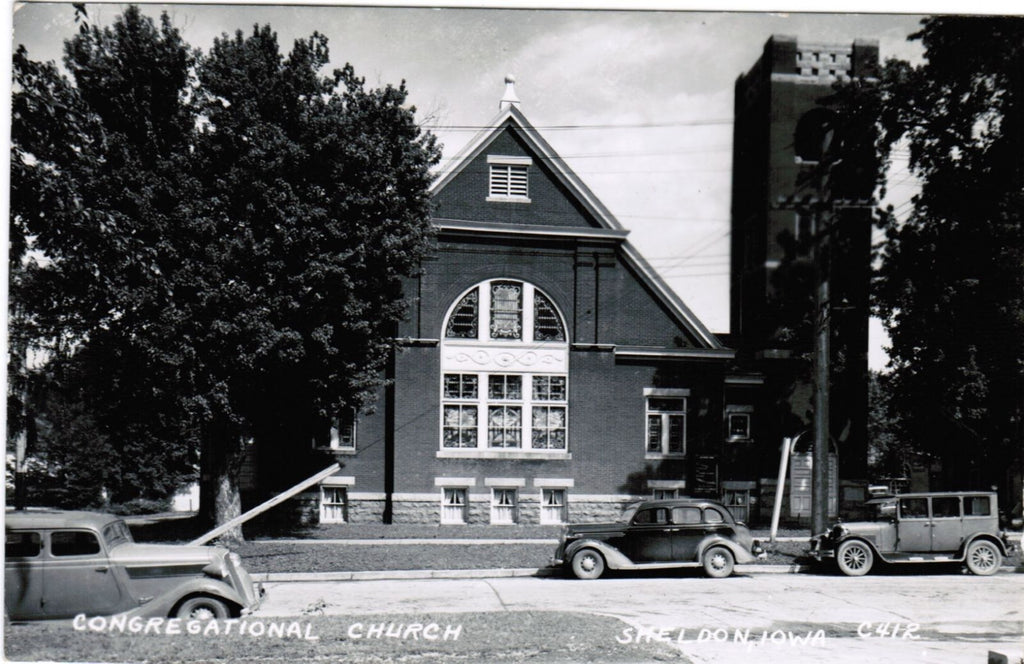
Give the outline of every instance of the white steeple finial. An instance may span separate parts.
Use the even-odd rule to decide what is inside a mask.
[[[506,89],[503,96],[499,103],[499,110],[505,110],[512,106],[518,106],[520,101],[515,91],[515,78],[512,74],[508,74],[505,78]]]

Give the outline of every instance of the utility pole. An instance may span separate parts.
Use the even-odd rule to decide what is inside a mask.
[[[831,343],[829,278],[830,267],[829,258],[829,239],[832,211],[828,201],[822,199],[819,203],[818,225],[814,247],[814,261],[817,272],[814,350],[814,421],[813,425],[814,439],[812,456],[811,519],[812,534],[825,531],[828,524],[830,415]],[[824,195],[826,190],[822,185],[819,190]]]

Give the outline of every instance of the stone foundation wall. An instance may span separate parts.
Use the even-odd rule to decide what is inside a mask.
[[[621,500],[611,501],[571,501],[571,495],[568,507],[568,518],[570,523],[594,523],[616,521],[625,507],[635,499],[625,497]]]
[[[608,499],[583,498],[574,500],[571,493],[568,498],[568,523],[587,523],[613,521],[619,517],[623,508],[635,499],[631,497]],[[439,497],[435,500],[394,500],[393,505],[393,524],[416,524],[439,525],[441,520],[441,506]],[[383,522],[384,500],[350,499],[348,509],[349,523],[379,523]],[[469,494],[466,512],[466,523],[470,525],[491,525],[491,498],[489,494]],[[531,496],[520,496],[517,525],[541,525],[541,504],[538,498]]]
[[[430,501],[421,500],[407,501],[401,501],[397,500],[393,502],[393,524],[425,524],[436,525],[440,523],[440,496],[438,499]]]
[[[382,523],[385,505],[385,501],[382,499],[378,500],[374,499],[349,499],[347,512],[348,516],[348,522],[354,524]]]

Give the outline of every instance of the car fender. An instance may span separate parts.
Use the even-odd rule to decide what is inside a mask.
[[[991,533],[983,532],[976,532],[966,537],[964,542],[958,552],[958,556],[963,560],[966,556],[967,548],[974,542],[978,540],[986,540],[991,542],[996,545],[999,550],[1004,557],[1009,554],[1004,543],[998,537],[994,537]]]
[[[892,558],[881,552],[873,537],[868,537],[857,534],[852,534],[835,542],[832,550],[837,553],[839,548],[846,542],[853,540],[858,541],[868,546],[874,556],[883,562],[891,562]]]
[[[600,552],[604,558],[608,568],[613,569],[626,569],[635,566],[631,560],[615,547],[610,545],[603,541],[592,539],[583,539],[573,542],[567,546],[565,551],[564,560],[569,563],[576,552],[584,548],[592,548]]]
[[[158,617],[169,616],[171,612],[180,601],[187,597],[197,595],[207,595],[221,599],[229,604],[242,609],[255,607],[247,607],[245,599],[229,585],[215,579],[196,579],[176,586],[171,590],[158,596],[134,609],[124,613],[130,617]]]
[[[731,540],[719,535],[712,535],[702,540],[698,547],[698,562],[703,562],[704,555],[708,549],[714,546],[723,546],[731,551],[735,559],[735,563],[751,563],[756,561],[755,557],[751,552],[746,550]]]

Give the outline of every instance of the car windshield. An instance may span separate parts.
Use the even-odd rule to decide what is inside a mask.
[[[868,513],[871,521],[888,521],[894,518],[896,514],[896,498],[890,499],[878,499],[867,502],[869,508]]]
[[[121,520],[108,523],[103,529],[103,537],[106,542],[109,550],[122,543],[132,543],[132,538],[131,533],[126,523]]]
[[[620,516],[617,522],[624,523],[629,523],[632,521],[633,517],[639,508],[641,503],[636,503],[626,507]]]

